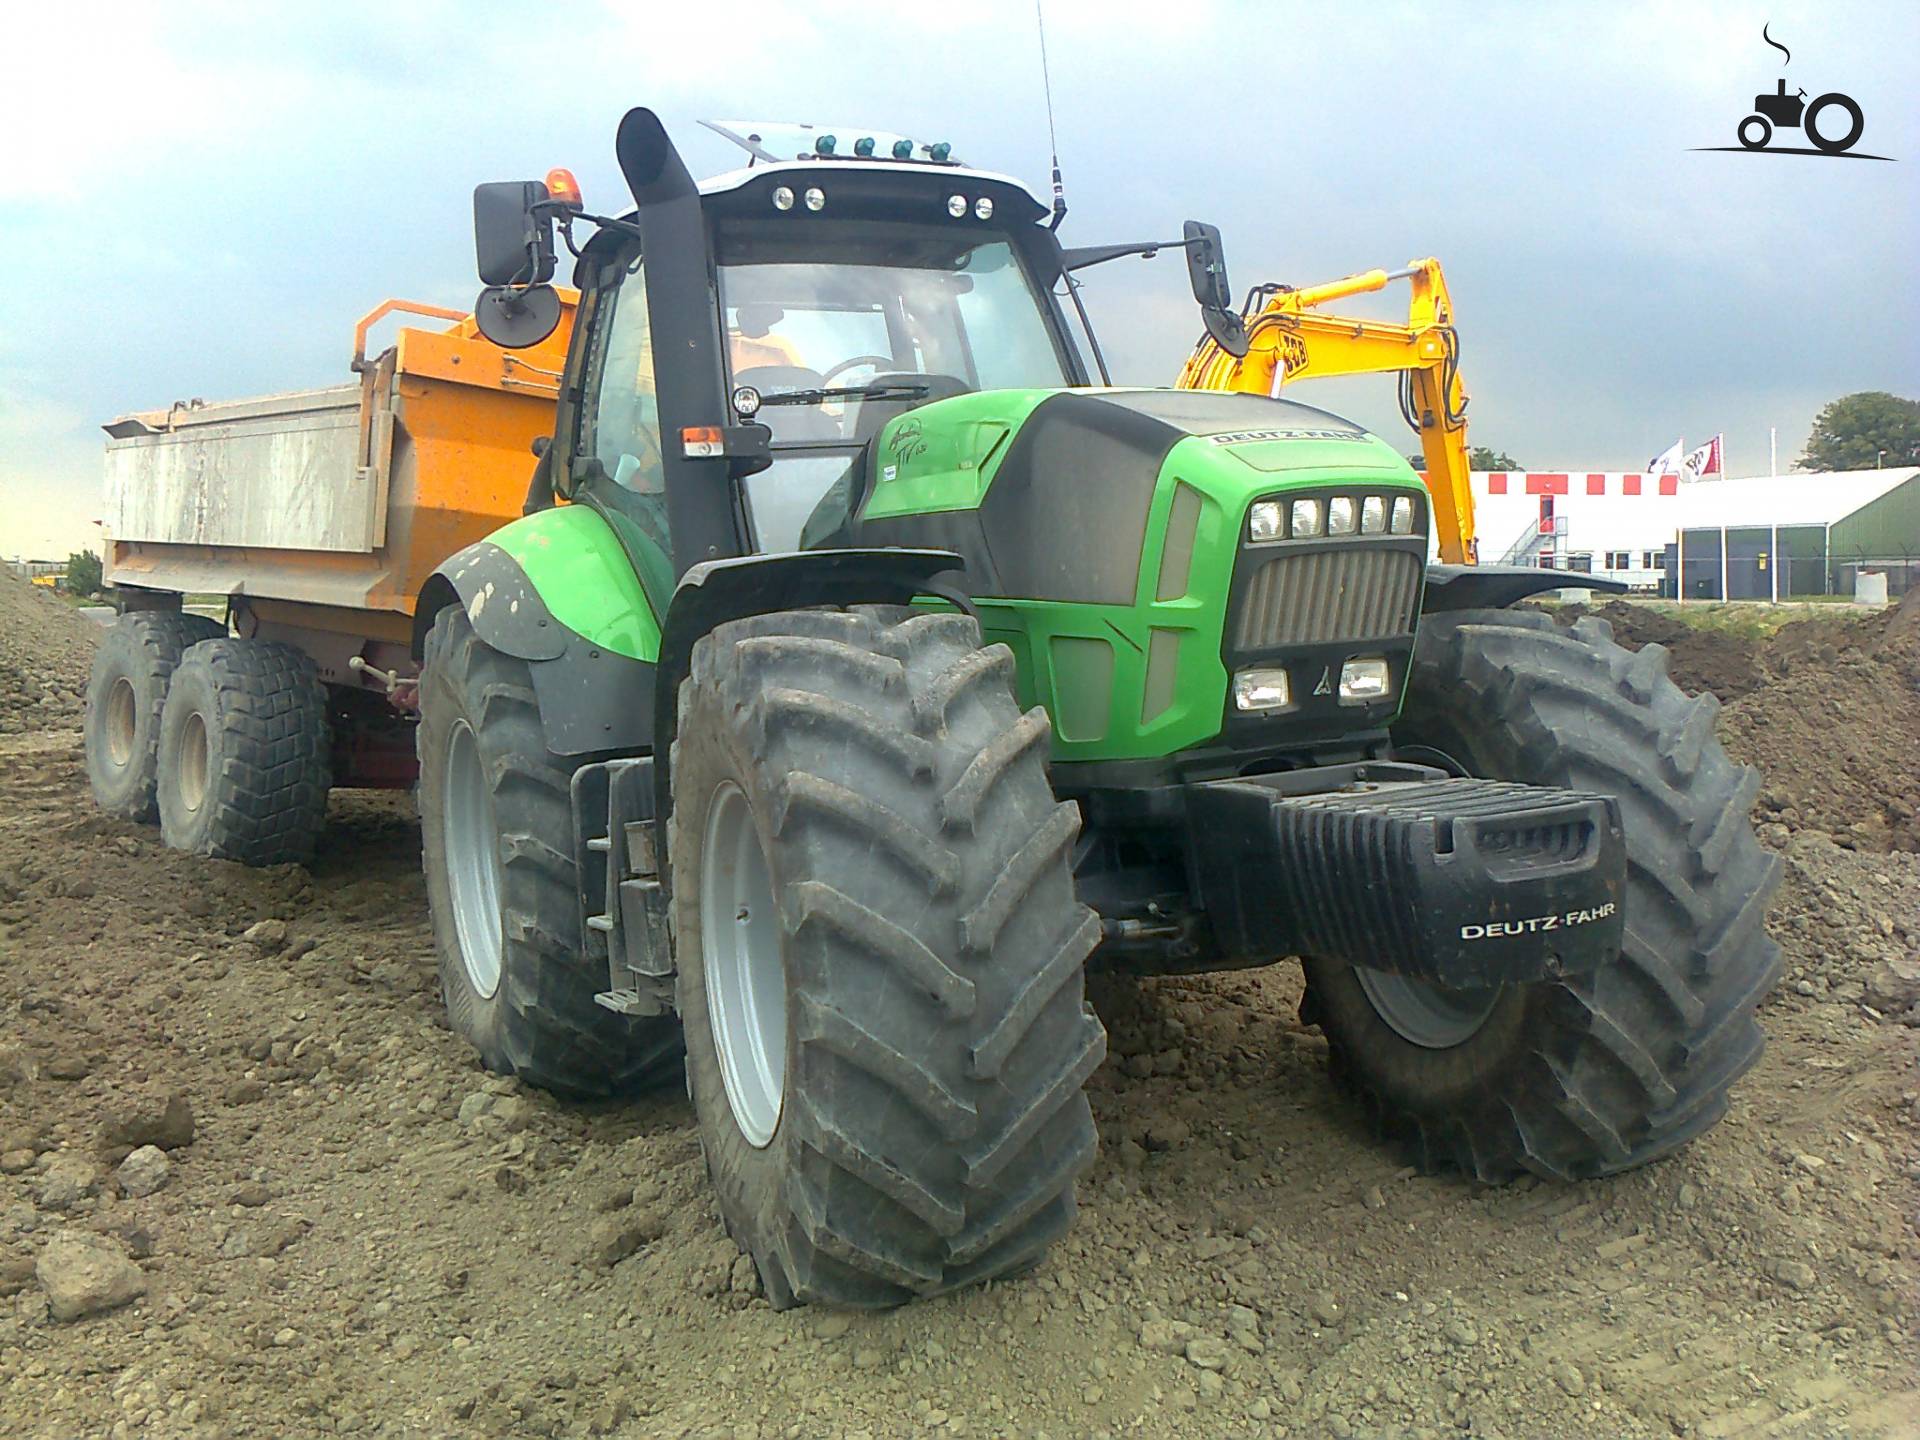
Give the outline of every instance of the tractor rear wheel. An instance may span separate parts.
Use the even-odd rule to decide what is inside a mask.
[[[1450,991],[1354,967],[1309,960],[1303,1018],[1323,1027],[1336,1079],[1359,1096],[1380,1128],[1426,1170],[1454,1169],[1493,1181],[1525,1172],[1569,1180],[1617,1172],[1662,1157],[1712,1126],[1726,1110],[1729,1087],[1757,1060],[1763,1042],[1754,1011],[1780,974],[1779,953],[1762,924],[1781,864],[1756,844],[1747,815],[1760,777],[1730,761],[1714,735],[1717,700],[1684,695],[1666,675],[1663,646],[1626,651],[1594,617],[1564,628],[1543,612],[1498,610],[1445,613],[1422,621],[1404,715],[1393,731],[1398,755],[1482,778],[1578,788],[1619,796],[1629,864],[1624,951],[1600,970],[1552,982],[1472,992]]]
[[[607,965],[584,952],[570,792],[574,765],[547,750],[537,698],[526,663],[492,649],[477,637],[463,608],[451,605],[438,614],[425,642],[418,744],[423,859],[442,990],[452,1029],[475,1047],[487,1067],[557,1093],[591,1097],[633,1092],[678,1073],[679,1025],[672,1017],[630,1018],[598,1005],[594,996],[609,986]]]
[[[1079,812],[1055,799],[1045,773],[1049,725],[1042,709],[1022,714],[1011,692],[1013,657],[964,616],[877,609],[775,613],[724,624],[698,642],[679,700],[670,845],[678,981],[691,1089],[722,1219],[754,1261],[773,1304],[892,1305],[1027,1269],[1072,1223],[1076,1180],[1097,1152],[1084,1082],[1105,1054],[1105,1033],[1083,1002],[1083,962],[1099,937],[1098,920],[1074,898],[1069,862]]]
[[[185,651],[198,642],[226,634],[224,624],[211,618],[177,611],[139,611],[124,615],[104,634],[95,652],[88,690],[83,734],[87,775],[96,804],[107,814],[148,824],[156,820],[156,782],[161,712],[169,682]]]

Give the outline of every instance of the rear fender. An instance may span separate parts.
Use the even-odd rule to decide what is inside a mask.
[[[437,569],[420,592],[414,616],[413,654],[422,657],[425,637],[439,611],[451,604],[462,605],[478,637],[492,648],[529,663],[549,750],[562,755],[649,749],[653,745],[655,673],[662,633],[632,564],[606,520],[585,506],[564,506],[523,517],[453,555]]]

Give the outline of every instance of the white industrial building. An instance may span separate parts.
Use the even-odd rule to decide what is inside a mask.
[[[1650,593],[1680,593],[1690,598],[1777,598],[1851,591],[1851,571],[1863,567],[1888,569],[1893,593],[1903,592],[1920,562],[1920,467],[1694,480],[1672,475],[1613,472],[1473,472],[1472,479],[1481,562],[1525,564],[1605,576]]]

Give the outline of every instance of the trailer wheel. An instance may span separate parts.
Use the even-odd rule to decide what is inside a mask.
[[[95,653],[89,682],[83,732],[87,775],[96,804],[104,813],[144,824],[157,819],[155,788],[162,707],[170,680],[184,652],[197,642],[225,634],[224,625],[207,617],[173,611],[142,611],[124,615],[104,633]]]
[[[1586,617],[1567,629],[1539,611],[1448,612],[1422,621],[1404,715],[1392,731],[1399,754],[1477,777],[1580,788],[1619,796],[1629,862],[1625,944],[1618,958],[1593,973],[1540,984],[1476,992],[1449,991],[1355,967],[1308,960],[1303,1019],[1323,1027],[1336,1079],[1360,1097],[1378,1126],[1421,1166],[1500,1181],[1522,1172],[1572,1180],[1617,1172],[1663,1157],[1712,1126],[1726,1110],[1729,1087],[1757,1060],[1764,1042],[1754,1011],[1780,974],[1779,952],[1762,925],[1781,864],[1754,839],[1748,817],[1759,774],[1731,762],[1714,736],[1717,700],[1684,695],[1666,675],[1664,647],[1624,650],[1603,621]]]
[[[326,696],[310,658],[289,645],[245,639],[215,638],[192,645],[174,671],[161,714],[156,794],[162,834],[168,846],[198,855],[260,866],[308,861],[323,827],[330,776]]]
[[[418,744],[419,798],[425,870],[442,990],[452,1028],[474,1046],[487,1066],[556,1093],[589,1097],[630,1092],[679,1073],[679,1024],[673,1017],[629,1018],[597,1005],[594,996],[608,987],[608,967],[584,954],[569,791],[574,765],[548,751],[528,667],[479,641],[464,611],[457,605],[440,610],[425,641]]]
[[[1073,1221],[1076,1179],[1097,1153],[1084,1082],[1105,1053],[1104,1031],[1083,1003],[1083,964],[1099,935],[1097,919],[1075,900],[1068,863],[1078,811],[1055,800],[1045,772],[1048,719],[1038,708],[1022,716],[1011,691],[1012,656],[964,616],[866,609],[782,612],[724,624],[696,644],[679,700],[670,845],[680,1010],[686,1030],[689,1079],[710,1176],[729,1233],[752,1256],[771,1302],[883,1307],[1030,1268]]]

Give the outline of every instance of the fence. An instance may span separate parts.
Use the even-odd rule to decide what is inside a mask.
[[[1851,598],[1860,572],[1884,574],[1890,599],[1897,599],[1920,586],[1920,554],[1909,552],[1886,554],[1781,555],[1777,557],[1729,555],[1724,562],[1719,554],[1697,555],[1689,548],[1684,565],[1684,598],[1700,600],[1803,600],[1831,596]],[[1669,550],[1669,576],[1660,592],[1671,599],[1677,592],[1671,577],[1676,566],[1673,549]],[[1777,574],[1768,573],[1771,566],[1777,566]]]

